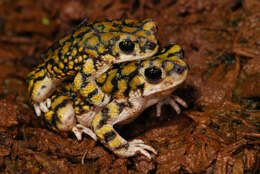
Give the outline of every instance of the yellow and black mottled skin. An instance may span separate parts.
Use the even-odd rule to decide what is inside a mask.
[[[182,49],[179,45],[175,44],[171,44],[162,50],[155,56],[146,60],[134,61],[117,65],[115,65],[105,73],[104,73],[99,77],[96,80],[97,85],[100,87],[103,92],[111,95],[115,98],[129,97],[129,93],[134,90],[140,89],[143,90],[145,84],[146,84],[144,80],[140,78],[140,70],[146,67],[160,64],[164,69],[167,73],[171,73],[171,71],[176,71],[180,70],[180,75],[184,69],[182,68],[185,67],[186,69],[186,64],[183,60],[183,53]]]
[[[112,64],[150,57],[156,53],[158,48],[158,43],[155,35],[156,27],[155,23],[151,20],[138,21],[130,19],[126,19],[122,20],[110,20],[96,21],[92,23],[84,22],[69,34],[65,36],[48,49],[45,55],[45,61],[29,74],[27,82],[28,84],[29,98],[35,103],[44,102],[52,93],[63,80],[76,76],[74,86],[86,100],[97,105],[104,103],[104,96],[98,96],[92,102],[90,99],[89,94],[93,95],[90,84],[95,82],[93,80],[108,69]],[[83,82],[89,81],[89,86],[86,87]]]
[[[120,156],[127,156],[126,148],[129,148],[129,143],[125,140],[113,129],[113,125],[119,123],[126,123],[137,117],[139,113],[149,106],[156,103],[161,99],[171,93],[186,77],[188,69],[187,65],[183,60],[183,52],[180,46],[175,44],[171,44],[155,56],[146,60],[134,61],[114,66],[96,80],[103,92],[108,93],[112,96],[113,100],[109,103],[93,117],[92,126],[94,132],[98,138],[100,140],[111,150]],[[162,74],[160,74],[159,69],[161,70]]]
[[[52,97],[52,103],[56,103],[57,98],[65,98],[63,105],[54,105],[53,109],[45,114],[44,118],[49,125],[55,129],[59,130],[63,130],[64,119],[59,111],[65,103],[68,103],[67,98],[69,96],[73,104],[74,111],[77,119],[78,124],[81,124],[92,129],[94,133],[101,142],[116,154],[124,157],[133,156],[139,148],[143,148],[146,150],[154,151],[151,148],[139,141],[128,142],[119,135],[113,128],[114,124],[126,122],[130,121],[146,108],[158,102],[169,95],[174,91],[176,87],[186,79],[188,69],[186,64],[183,59],[183,53],[181,47],[175,44],[171,44],[153,57],[143,60],[135,61],[114,65],[106,72],[96,79],[97,88],[99,88],[107,95],[111,96],[109,103],[100,109],[96,110],[94,106],[84,100],[76,93],[72,90],[73,86],[71,83],[64,84],[63,88],[58,90]],[[80,121],[79,117],[89,112],[94,112],[93,118],[90,118],[91,121],[87,124]],[[50,111],[52,116],[49,115]]]

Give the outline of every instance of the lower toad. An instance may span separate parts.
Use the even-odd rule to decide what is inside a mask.
[[[162,50],[156,55],[145,60],[139,60],[115,65],[96,79],[96,83],[103,92],[110,96],[111,100],[104,107],[98,107],[89,103],[85,100],[74,90],[73,83],[69,82],[64,83],[62,87],[59,87],[55,93],[51,97],[51,103],[49,111],[45,113],[42,117],[49,126],[56,130],[65,131],[73,131],[79,141],[82,137],[82,133],[88,134],[95,140],[101,141],[105,146],[116,154],[121,157],[130,157],[140,153],[151,159],[151,153],[157,154],[156,150],[142,141],[136,139],[128,142],[115,131],[113,125],[127,123],[137,117],[145,109],[152,105],[157,104],[157,115],[160,116],[160,109],[163,104],[169,104],[179,113],[180,109],[177,103],[187,108],[187,104],[180,98],[176,96],[172,96],[172,92],[186,79],[188,71],[187,65],[183,59],[183,53],[181,47],[175,44],[171,44]]]

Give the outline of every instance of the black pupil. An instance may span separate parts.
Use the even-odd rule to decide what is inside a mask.
[[[144,74],[147,79],[150,83],[156,83],[160,82],[160,81],[162,77],[162,72],[160,68],[156,67],[150,67],[146,69],[145,70]]]
[[[125,40],[124,40],[119,43],[119,47],[123,52],[128,54],[133,52],[135,47],[135,45],[131,40],[127,39]]]

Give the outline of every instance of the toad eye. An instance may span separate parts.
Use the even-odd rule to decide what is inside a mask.
[[[155,66],[151,67],[150,67],[146,69],[145,68],[144,74],[148,82],[153,83],[159,83],[162,79],[162,73],[161,69]]]
[[[133,52],[135,47],[135,46],[134,42],[129,39],[124,39],[126,40],[122,40],[119,44],[119,47],[121,51],[122,51],[126,54],[129,54]]]

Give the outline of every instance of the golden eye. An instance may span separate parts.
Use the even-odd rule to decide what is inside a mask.
[[[119,46],[120,50],[127,54],[129,54],[133,52],[135,47],[134,41],[133,43],[130,39],[124,39],[126,40],[122,40],[119,44]]]
[[[162,73],[161,69],[155,66],[151,67],[150,67],[146,69],[145,68],[144,74],[146,78],[149,83],[159,83],[162,79]]]

